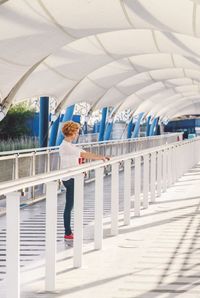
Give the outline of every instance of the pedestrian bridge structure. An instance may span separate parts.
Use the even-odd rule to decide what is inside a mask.
[[[165,144],[159,145],[149,148],[113,157],[108,163],[96,162],[88,163],[70,170],[57,170],[0,183],[0,194],[6,196],[6,216],[0,216],[1,230],[1,276],[1,297],[8,297],[67,297],[136,297],[197,297],[199,293],[198,251],[200,250],[198,239],[199,211],[199,179],[200,139],[196,138],[189,140],[167,143],[165,136]],[[63,241],[62,215],[64,203],[64,193],[58,191],[60,178],[75,175],[75,202],[73,219],[74,237],[73,247]],[[39,185],[45,186],[45,199],[20,210],[21,190]],[[83,171],[93,173],[90,180],[84,183]],[[160,143],[162,137],[156,137]]]
[[[184,140],[181,134],[164,134],[164,127],[170,120],[185,117],[200,117],[200,0],[194,0],[34,0],[0,0],[0,121],[4,120],[12,105],[27,100],[31,103],[36,98],[40,98],[39,114],[40,122],[39,135],[40,149],[0,153],[0,298],[67,297],[143,298],[200,297],[199,245],[200,137]],[[96,144],[84,144],[85,149],[112,156],[109,162],[90,162],[75,168],[60,170],[58,148],[63,138],[60,127],[62,123],[72,119],[76,104],[87,103],[83,133],[87,133],[88,121],[95,111],[101,111],[100,127]],[[62,215],[65,195],[60,182],[64,176],[75,176],[75,202],[73,218],[74,238],[73,247],[63,242]],[[126,113],[125,134],[120,140],[111,141],[112,129],[117,116],[121,112]],[[146,125],[145,138],[139,138],[141,126]],[[53,98],[55,105],[49,112],[49,103]]]

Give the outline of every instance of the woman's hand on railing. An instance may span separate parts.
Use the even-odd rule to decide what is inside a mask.
[[[110,160],[110,157],[108,156],[103,156],[102,160],[105,162]]]

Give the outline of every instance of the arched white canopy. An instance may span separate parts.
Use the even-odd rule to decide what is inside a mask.
[[[112,106],[118,111],[129,108],[136,113],[142,112],[163,118],[170,118],[181,113],[187,114],[195,109],[195,114],[200,114],[199,104],[200,96],[200,0],[169,0],[165,1],[155,0],[66,0],[0,0],[0,101],[2,112],[0,119],[5,115],[11,103],[37,96],[48,95],[57,99],[57,113],[63,108],[72,104],[85,101],[91,104],[91,109],[96,109],[105,106]]]

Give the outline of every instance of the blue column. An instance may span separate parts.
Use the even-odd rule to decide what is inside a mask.
[[[128,139],[131,138],[133,126],[134,126],[132,119],[133,120],[132,118],[128,124],[127,131],[127,137]]]
[[[159,130],[159,117],[155,118],[157,119],[156,126],[155,125],[154,135],[158,135],[158,132],[160,135]]]
[[[146,136],[149,136],[150,134],[150,127],[151,125],[150,124],[151,116],[148,116],[146,126]]]
[[[74,109],[75,106],[73,105],[67,108],[66,109],[64,116],[62,120],[62,122],[70,121],[71,120],[73,115]],[[56,142],[56,144],[58,147],[61,143],[64,137],[62,133],[61,127],[62,127],[62,124],[60,128],[59,130]]]
[[[56,141],[58,129],[60,121],[60,114],[55,121],[53,123],[51,127],[50,134],[49,142],[49,146],[54,146],[56,145]]]
[[[113,126],[113,120],[109,122],[108,122],[106,126],[104,138],[104,141],[110,140],[112,130]]]
[[[105,125],[107,114],[107,109],[108,111],[107,107],[104,107],[102,110],[102,116],[100,124],[100,128],[98,141],[101,142],[99,141],[103,141],[104,137]]]
[[[49,122],[49,97],[40,97],[40,105],[39,122],[39,143],[40,147],[47,147],[48,141]]]
[[[89,119],[89,115],[86,115],[85,118],[83,126],[83,133],[86,134],[88,133],[88,125],[87,124]]]
[[[64,114],[61,114],[60,117],[60,122],[62,122],[64,117]]]
[[[151,136],[155,135],[155,130],[158,122],[158,118],[154,118],[153,122],[152,123],[150,128],[150,132],[149,135]]]
[[[138,117],[137,121],[135,125],[132,137],[135,138],[137,138],[139,134],[140,125],[142,118],[144,114],[143,112],[139,114]]]

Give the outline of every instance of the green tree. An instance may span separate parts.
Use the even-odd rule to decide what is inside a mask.
[[[30,130],[27,125],[27,120],[32,117],[33,117],[35,110],[29,107],[27,103],[21,103],[19,104],[13,105],[8,112],[6,116],[0,123],[0,139],[3,140],[7,140],[8,138],[15,139],[24,136],[29,136],[30,134]]]

